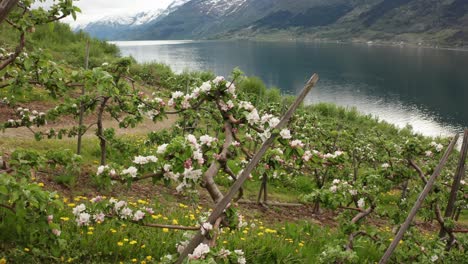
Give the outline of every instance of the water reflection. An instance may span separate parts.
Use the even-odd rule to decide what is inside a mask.
[[[259,76],[270,86],[278,86],[286,93],[297,93],[313,71],[322,76],[319,85],[307,99],[309,103],[324,102],[333,102],[343,106],[355,107],[363,113],[376,115],[382,119],[400,126],[412,125],[416,131],[433,136],[450,134],[468,126],[468,113],[465,103],[468,99],[468,52],[417,48],[369,46],[363,45],[313,43],[279,42],[228,41],[158,41],[144,42],[118,42],[124,55],[131,55],[140,62],[158,61],[169,64],[175,71],[180,72],[186,69],[195,70],[209,70],[221,75],[228,75],[237,65],[246,73]]]

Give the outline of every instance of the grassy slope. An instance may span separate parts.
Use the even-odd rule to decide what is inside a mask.
[[[329,213],[314,219],[308,208],[292,209],[273,208],[266,212],[251,206],[242,206],[241,211],[248,216],[249,228],[242,231],[226,231],[222,233],[219,241],[229,249],[243,249],[248,253],[248,263],[317,263],[320,254],[327,246],[337,246],[342,238],[334,220]],[[182,232],[153,229],[143,229],[135,225],[123,225],[117,221],[107,221],[93,230],[84,228],[78,231],[74,222],[70,220],[63,223],[63,230],[75,230],[77,234],[63,232],[64,238],[72,249],[64,255],[52,257],[41,254],[41,247],[36,247],[37,252],[29,253],[7,243],[0,245],[1,250],[0,257],[7,253],[7,258],[19,262],[30,263],[36,261],[59,262],[68,261],[82,263],[108,263],[142,261],[150,263],[152,259],[157,259],[169,252],[175,254],[175,244],[182,239]],[[194,225],[190,215],[198,216],[213,205],[205,196],[200,197],[202,208],[197,208],[197,202],[188,197],[174,194],[173,188],[161,185],[151,186],[149,182],[135,185],[130,189],[120,186],[111,191],[98,190],[90,180],[90,175],[94,173],[99,153],[96,139],[86,138],[84,145],[84,162],[82,174],[66,185],[60,184],[53,175],[38,175],[37,181],[45,183],[47,189],[58,191],[66,203],[79,203],[94,196],[99,192],[107,195],[135,201],[142,199],[151,205],[161,216],[156,220],[160,223],[169,224],[175,220],[182,225]],[[87,36],[81,34],[73,35],[64,25],[57,25],[51,33],[50,28],[40,28],[34,36],[29,40],[28,44],[46,48],[57,58],[77,66],[81,65],[83,49]],[[317,115],[322,123],[336,122],[371,130],[377,129],[390,135],[395,133],[395,128],[385,123],[378,123],[375,119],[361,116],[354,112],[328,105],[321,105],[307,110],[312,115]],[[308,178],[304,176],[288,182],[273,182],[270,187],[270,196],[272,200],[288,202],[297,202],[300,195],[310,192],[313,188]],[[38,142],[26,139],[19,141],[12,138],[0,137],[0,152],[8,153],[17,148],[33,149],[43,152],[66,148],[74,149],[74,140],[49,140]],[[355,245],[361,262],[374,262],[378,260],[379,250],[371,243],[365,240],[358,240]],[[113,47],[92,39],[93,47],[96,47],[95,64],[98,65],[106,60],[112,60],[117,53]],[[158,84],[161,80],[154,78],[163,72],[168,75],[173,74],[163,67],[154,72],[150,71],[151,66],[138,66],[133,69],[138,73],[142,69],[151,76],[140,75]],[[136,149],[144,148],[142,134],[147,131],[140,131],[141,134],[122,137],[123,141]],[[248,182],[245,187],[247,198],[254,199],[260,183],[254,180]],[[110,149],[109,161],[120,162],[130,157],[123,157],[117,149]],[[13,44],[10,38],[15,34],[1,30],[7,34],[0,36],[0,43]],[[62,217],[73,218],[68,210],[64,210]],[[220,179],[220,185],[228,186],[224,179]],[[393,194],[388,197],[389,201],[396,200]],[[392,235],[389,230],[386,235],[389,239]],[[33,249],[36,245],[23,245]],[[189,207],[189,212],[185,207],[186,203]],[[390,228],[384,224],[381,228]],[[120,241],[124,246],[117,246]],[[134,240],[135,246],[129,243]],[[273,231],[266,232],[266,228]]]

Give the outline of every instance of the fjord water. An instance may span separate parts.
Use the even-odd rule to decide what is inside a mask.
[[[134,42],[116,42],[124,56],[132,55],[139,62],[160,62],[168,64],[177,72],[188,70],[209,70],[218,75],[228,76],[234,67],[240,67],[246,74],[260,77],[270,86],[280,87],[284,93],[297,94],[312,73],[317,72],[321,78],[319,84],[307,98],[307,103],[329,102],[348,107],[356,107],[360,112],[373,115],[401,127],[409,124],[418,132],[429,136],[449,135],[468,126],[468,52],[464,51],[433,49],[400,46],[394,47],[354,44],[287,42],[228,41],[136,41]]]

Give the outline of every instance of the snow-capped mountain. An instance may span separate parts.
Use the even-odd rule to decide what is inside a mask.
[[[468,43],[468,0],[448,0],[444,1],[432,0],[296,0],[292,1],[280,0],[175,0],[166,10],[141,13],[132,16],[108,19],[89,24],[84,30],[99,38],[117,40],[195,39],[218,38],[237,38],[254,37],[291,38],[304,37],[310,39],[334,39],[343,40],[360,39],[375,40],[380,38],[386,41],[390,40],[411,41],[411,39],[434,41],[433,36],[444,36],[442,41]]]
[[[91,36],[103,39],[110,40],[131,38],[132,31],[139,27],[143,27],[148,24],[156,22],[175,11],[181,6],[190,1],[191,0],[175,0],[165,9],[160,9],[141,12],[135,14],[116,16],[111,16],[105,17],[97,21],[93,21],[87,24],[80,25],[74,29],[77,30],[82,30],[89,33]]]

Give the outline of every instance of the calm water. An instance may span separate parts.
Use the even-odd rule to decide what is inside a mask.
[[[382,119],[400,126],[411,125],[418,132],[431,136],[447,135],[468,126],[468,52],[404,47],[390,47],[344,44],[236,41],[139,41],[137,42],[116,42],[121,49],[123,55],[130,55],[140,62],[156,61],[169,64],[177,73],[187,69],[198,70],[210,70],[219,75],[229,76],[233,68],[238,66],[248,75],[256,75],[263,79],[268,85],[280,87],[285,93],[294,94],[298,93],[312,73],[317,72],[322,79],[307,99],[308,103],[330,102],[349,107],[355,106],[361,112],[375,115]]]

